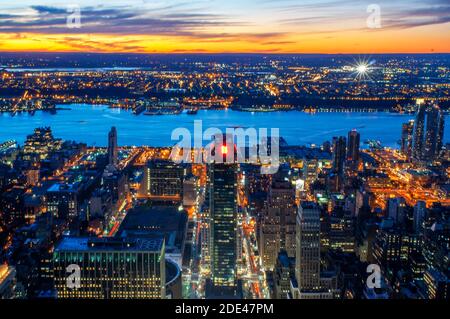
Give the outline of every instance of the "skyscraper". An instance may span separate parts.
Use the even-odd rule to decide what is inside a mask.
[[[340,137],[334,137],[333,140],[333,156],[332,160],[333,164],[333,172],[339,175],[343,175],[344,171],[344,166],[346,155],[346,138],[342,136]]]
[[[320,210],[317,205],[311,202],[304,202],[300,205],[297,217],[296,244],[296,260],[295,273],[298,285],[299,292],[301,293],[316,292],[320,290]]]
[[[419,104],[416,116],[414,131],[413,156],[416,160],[425,161],[432,161],[437,158],[442,148],[445,122],[444,115],[443,113],[437,105]]]
[[[117,131],[115,127],[112,127],[108,135],[108,164],[111,166],[117,166],[118,162],[118,152],[117,135]]]
[[[413,142],[414,122],[414,120],[410,120],[409,122],[405,123],[402,125],[401,146],[401,152],[406,156],[409,158],[412,156]]]
[[[321,269],[320,244],[320,209],[315,202],[302,202],[298,210],[296,228],[296,245],[295,268],[295,281],[291,282],[292,290],[292,297],[295,299],[332,299],[336,291],[336,275],[321,276]]]
[[[418,160],[422,159],[424,139],[425,123],[426,110],[426,106],[423,104],[419,104],[418,109],[416,114],[416,118],[414,124],[413,148],[413,157]]]
[[[215,288],[236,287],[236,281],[237,236],[237,177],[238,165],[235,163],[226,163],[226,159],[228,152],[233,152],[233,145],[228,145],[224,136],[222,146],[214,151],[220,151],[224,159],[222,163],[213,162],[209,164],[209,189],[210,211],[210,240],[211,270],[212,282]]]
[[[346,149],[346,138],[342,136],[340,137],[334,137],[333,140],[332,168],[332,173],[329,177],[329,187],[331,191],[336,192],[341,191],[344,183],[344,175],[345,163],[347,154]]]
[[[414,207],[413,214],[413,220],[414,232],[419,233],[422,228],[422,224],[426,216],[426,203],[423,201],[418,201]]]
[[[356,162],[359,160],[360,140],[360,133],[355,130],[353,130],[348,133],[348,141],[347,156],[347,160]]]
[[[263,211],[263,215],[261,223],[259,240],[261,257],[264,268],[269,269],[274,269],[278,255],[281,250],[285,250],[288,257],[295,257],[295,236],[296,218],[295,195],[295,189],[289,182],[281,181],[274,181],[271,186],[266,205]]]
[[[438,106],[434,105],[428,110],[427,115],[426,129],[425,140],[425,145],[423,157],[427,160],[432,160],[436,158],[439,154],[442,148],[442,144],[443,136],[440,135],[443,134],[444,116]]]

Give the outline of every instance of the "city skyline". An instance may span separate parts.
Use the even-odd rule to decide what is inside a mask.
[[[261,0],[233,1],[197,1],[193,2],[132,0],[125,3],[121,1],[89,1],[81,0],[70,4],[57,0],[39,1],[27,0],[20,3],[0,3],[0,51],[95,52],[180,53],[359,53],[363,54],[388,53],[441,53],[450,52],[450,40],[448,32],[450,6],[443,0],[419,1],[379,1],[374,4],[358,1],[341,0],[333,1],[328,0],[299,2],[289,0],[279,1]],[[67,26],[68,15],[74,12],[73,5],[80,10],[80,26]]]
[[[344,300],[417,300],[413,304],[450,299],[450,35],[450,3],[446,0],[382,0],[373,3],[360,0],[154,0],[77,0],[73,3],[60,0],[26,0],[0,3],[0,238],[0,299],[64,302],[106,302],[113,305],[127,299],[167,314],[209,316],[265,314],[279,316],[285,311],[291,316],[311,299],[345,304]]]

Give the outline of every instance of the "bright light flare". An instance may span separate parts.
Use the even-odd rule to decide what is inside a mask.
[[[223,155],[226,155],[228,153],[228,149],[227,146],[224,145],[221,147],[221,151]]]
[[[355,76],[355,79],[359,81],[365,81],[370,80],[370,74],[373,69],[374,69],[373,64],[375,64],[375,62],[373,59],[372,61],[368,59],[360,59],[356,61],[355,62],[353,66],[352,71]]]
[[[369,66],[366,64],[361,64],[356,67],[356,71],[360,74],[366,74],[364,73],[368,72]]]

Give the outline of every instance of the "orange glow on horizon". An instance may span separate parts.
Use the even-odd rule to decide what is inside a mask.
[[[416,29],[367,32],[369,31],[346,31],[326,34],[314,33],[305,35],[293,33],[286,35],[275,35],[269,39],[263,37],[259,38],[258,34],[246,35],[237,34],[232,37],[205,38],[193,36],[136,35],[86,34],[69,35],[65,34],[42,34],[24,33],[18,34],[0,33],[0,52],[87,52],[110,53],[181,53],[262,53],[266,54],[275,53],[322,53],[326,54],[349,53],[375,54],[380,53],[445,53],[450,52],[450,36],[439,31],[436,26],[424,27],[418,33]]]

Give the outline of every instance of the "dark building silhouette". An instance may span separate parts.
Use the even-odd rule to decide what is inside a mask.
[[[342,137],[337,137],[333,138],[333,155],[332,159],[333,165],[333,172],[337,174],[342,175],[344,172],[344,168],[346,156],[346,138],[341,136]]]
[[[348,133],[348,141],[347,156],[347,160],[351,161],[355,161],[355,162],[359,160],[360,140],[360,133],[355,130],[353,130]]]
[[[423,161],[432,161],[437,158],[442,148],[445,122],[444,115],[443,113],[437,105],[420,104],[417,112],[414,130],[413,156],[416,160]]]
[[[111,130],[108,135],[108,164],[115,167],[118,163],[118,152],[117,135],[117,131],[115,127],[112,127]]]
[[[401,152],[406,156],[409,158],[412,156],[413,144],[414,121],[415,120],[412,120],[402,125],[401,146]]]
[[[210,210],[210,241],[211,263],[211,277],[216,295],[221,290],[227,290],[232,291],[236,286],[236,282],[237,237],[237,177],[238,165],[235,163],[226,163],[226,159],[228,152],[233,152],[233,145],[228,145],[224,135],[222,146],[214,151],[219,151],[223,157],[223,163],[213,162],[209,164],[209,188]]]

